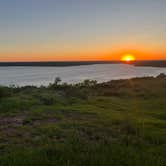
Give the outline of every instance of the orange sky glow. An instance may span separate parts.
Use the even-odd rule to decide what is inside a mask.
[[[119,51],[118,53],[114,52],[114,53],[101,52],[89,53],[85,52],[69,53],[37,53],[39,52],[33,53],[31,52],[27,53],[21,52],[23,53],[0,53],[0,61],[3,62],[9,61],[13,62],[18,61],[94,61],[102,61],[102,60],[106,61],[113,60],[121,60],[122,56],[123,56],[126,54],[130,54],[134,56],[136,60],[165,60],[166,54],[161,52],[162,53],[151,53],[135,51],[129,51],[125,50],[127,51]]]
[[[166,0],[135,0],[137,1],[129,0],[124,1],[106,0],[101,1],[97,0],[72,0],[72,3],[68,0],[51,1],[43,0],[39,2],[34,0],[20,0],[16,1],[6,0],[0,4],[0,28],[0,62],[11,61],[92,61],[103,60],[107,61],[112,60],[121,60],[121,57],[126,54],[132,54],[136,60],[166,60]]]

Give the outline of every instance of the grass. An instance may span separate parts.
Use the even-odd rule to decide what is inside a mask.
[[[53,84],[46,87],[34,87],[30,86],[22,87],[0,87],[0,166],[35,166],[39,165],[44,166],[109,166],[135,166],[139,165],[146,166],[166,166],[166,103],[166,81],[165,76],[155,78],[151,77],[127,79],[128,80],[119,80],[98,84],[94,81],[86,81],[82,83],[74,85],[62,84]]]

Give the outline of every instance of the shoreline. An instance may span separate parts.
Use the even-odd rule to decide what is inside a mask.
[[[39,62],[0,62],[0,67],[6,66],[7,67],[14,66],[12,67],[21,66],[26,66],[24,67],[31,66],[47,67],[51,66],[50,67],[56,66],[59,67],[78,66],[85,65],[102,64],[127,64],[136,66],[140,66],[157,67],[166,67],[166,60],[139,60],[137,61],[130,62],[114,61],[57,61]]]
[[[90,79],[86,79],[82,81],[75,83],[62,82],[64,81],[59,77],[55,77],[55,78],[54,82],[47,83],[49,84],[47,85],[24,85],[20,86],[22,85],[13,84],[6,86],[8,85],[1,85],[0,83],[0,87],[9,88],[9,89],[12,88],[10,89],[17,88],[24,88],[28,87],[39,88],[46,88],[46,89],[50,87],[50,86],[54,86],[62,88],[67,87],[73,87],[78,86],[78,87],[83,85],[88,84],[88,87],[90,84],[90,88],[92,86],[96,86],[96,85],[98,86],[106,84],[110,84],[112,82],[120,82],[132,80],[147,79],[155,79],[162,78],[166,79],[166,75],[165,73],[161,73],[156,76],[147,76],[127,78],[113,79],[108,81],[100,82],[96,81],[98,80]]]

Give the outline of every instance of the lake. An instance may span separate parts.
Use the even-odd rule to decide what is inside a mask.
[[[96,80],[99,82],[103,82],[111,80],[120,79],[130,78],[135,77],[152,76],[156,76],[161,73],[166,73],[166,68],[148,67],[141,67],[125,64],[95,64],[93,65],[72,66],[66,67],[0,67],[0,85],[7,85],[5,86],[14,85],[22,86],[27,85],[34,85],[38,86],[43,85],[47,85],[52,82],[54,81],[55,77],[60,77],[62,80],[62,82],[73,83],[77,83],[82,81],[86,79]]]

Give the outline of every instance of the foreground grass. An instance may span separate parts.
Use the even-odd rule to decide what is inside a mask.
[[[93,81],[86,81],[83,83],[75,85],[69,85],[63,84],[61,85],[53,84],[48,87],[26,87],[18,88],[14,87],[10,88],[0,86],[0,165],[5,166],[34,166],[38,165],[45,166],[108,166],[112,165],[117,166],[135,166],[139,165],[152,166],[162,166],[166,165],[166,104],[166,81],[165,77],[136,78],[127,80],[120,80],[99,84]]]

